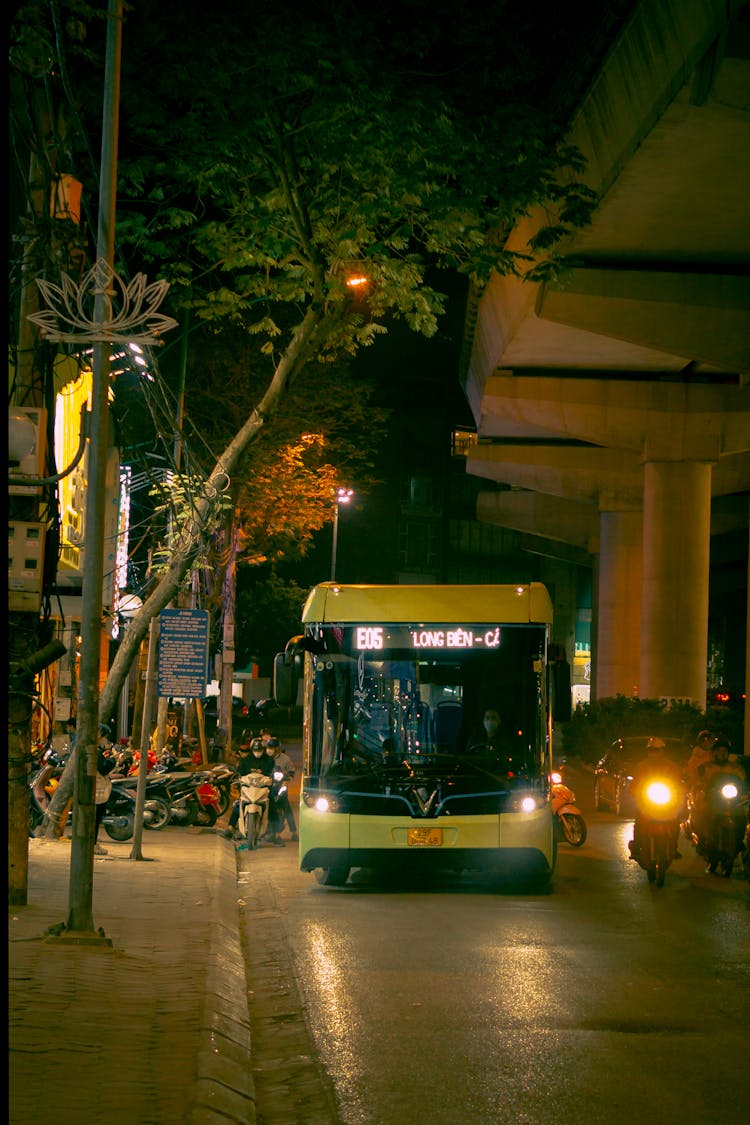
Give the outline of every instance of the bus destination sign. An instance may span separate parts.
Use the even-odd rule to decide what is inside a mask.
[[[354,631],[354,648],[359,651],[381,651],[393,648],[411,648],[419,650],[480,649],[496,649],[501,643],[501,629],[500,625],[480,627],[452,624],[448,626],[389,628],[381,626],[355,626]]]

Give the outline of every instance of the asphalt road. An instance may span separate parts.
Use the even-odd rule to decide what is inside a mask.
[[[661,890],[648,885],[644,872],[626,856],[633,822],[592,811],[588,776],[571,774],[589,825],[589,838],[580,850],[561,845],[553,893],[544,895],[501,893],[471,876],[430,886],[375,882],[359,871],[345,889],[324,888],[297,869],[295,846],[241,853],[240,887],[249,983],[256,1091],[262,1125],[283,1123],[373,1125],[428,1121],[433,1125],[557,1125],[562,1120],[592,1125],[641,1119],[706,1125],[730,1119],[729,1108],[746,1100],[747,998],[750,993],[750,890],[738,867],[730,880],[708,875],[688,843]]]

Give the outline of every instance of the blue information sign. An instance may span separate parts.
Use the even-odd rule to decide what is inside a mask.
[[[209,620],[208,610],[166,609],[161,612],[159,620],[160,625],[158,665],[158,696],[163,697],[172,696],[201,699],[205,696],[208,676]]]

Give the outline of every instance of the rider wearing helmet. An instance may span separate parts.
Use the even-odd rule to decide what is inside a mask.
[[[257,771],[268,777],[272,777],[275,766],[275,760],[272,752],[268,750],[266,746],[260,738],[253,738],[238,761],[237,770],[240,777]],[[227,838],[237,838],[237,825],[239,821],[239,800],[236,800],[231,811],[228,827],[222,834]],[[277,820],[277,813],[274,805],[270,802],[269,809],[269,824],[276,828]]]
[[[629,843],[631,858],[635,858],[639,847],[642,823],[642,817],[640,813],[640,802],[648,784],[654,780],[661,779],[671,782],[679,792],[684,788],[680,769],[666,754],[666,744],[660,737],[652,736],[648,740],[646,747],[647,753],[634,767],[629,789],[636,803],[636,810],[633,839]],[[674,837],[675,858],[682,858],[676,846],[680,828],[679,820],[675,820]]]
[[[241,776],[252,771],[259,771],[268,776],[272,776],[275,760],[273,754],[264,743],[261,738],[255,738],[251,741],[249,749],[242,757],[238,765],[238,771]]]

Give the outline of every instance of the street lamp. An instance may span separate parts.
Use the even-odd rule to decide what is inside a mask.
[[[331,581],[335,581],[337,546],[338,532],[339,512],[341,504],[348,504],[351,500],[354,494],[353,490],[339,487],[336,492],[334,517],[332,549],[331,570]]]

